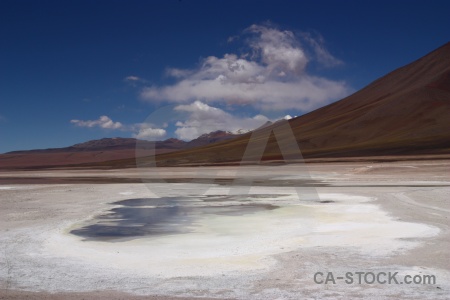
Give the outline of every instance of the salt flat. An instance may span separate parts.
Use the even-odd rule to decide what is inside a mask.
[[[147,169],[18,171],[0,173],[0,180],[13,177],[17,181],[0,186],[1,296],[7,298],[33,295],[38,298],[58,297],[65,298],[80,292],[86,298],[106,298],[123,297],[122,293],[160,297],[199,297],[253,299],[288,299],[311,298],[346,299],[354,297],[372,298],[447,299],[450,289],[449,231],[450,195],[449,161],[409,161],[385,163],[337,163],[259,167],[160,168],[156,171]],[[427,274],[436,276],[437,283],[429,285],[346,284],[342,281],[335,284],[316,284],[313,277],[316,272],[334,272],[337,276],[358,271],[397,272],[401,275]],[[156,220],[148,224],[150,233],[137,236],[130,234],[144,225],[141,218],[125,231],[125,236],[112,235],[100,238],[73,234],[81,229],[91,230],[124,224],[124,212],[148,212]],[[37,184],[23,183],[20,178],[46,178]],[[169,226],[179,230],[153,234],[156,225],[163,229]],[[156,218],[155,210],[170,212],[170,219]],[[192,182],[194,177],[215,178],[214,182]],[[103,178],[101,183],[86,184],[86,178]],[[126,207],[123,202],[131,199],[146,199]],[[144,177],[144,183],[130,182]],[[162,177],[166,182],[155,182]]]

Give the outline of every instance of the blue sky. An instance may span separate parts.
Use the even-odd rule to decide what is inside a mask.
[[[450,5],[448,1],[193,1],[186,0],[140,1],[3,1],[0,6],[0,153],[14,150],[59,147],[104,137],[148,137],[163,139],[171,136],[188,139],[205,132],[221,128],[230,130],[255,126],[259,123],[287,115],[299,115],[348,95],[381,76],[426,54],[450,40]],[[171,110],[159,110],[167,104],[172,105]],[[174,122],[163,122],[162,114]]]

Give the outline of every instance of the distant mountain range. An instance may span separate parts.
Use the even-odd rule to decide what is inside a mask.
[[[106,151],[117,150],[135,149],[138,139],[132,138],[126,138],[117,137],[113,138],[106,138],[79,143],[68,147],[30,150],[12,151],[4,154],[20,154],[43,153],[72,152]],[[139,140],[138,145],[144,146],[148,144],[154,146],[159,150],[163,152],[168,152],[165,150],[176,150],[201,146],[235,137],[239,135],[239,133],[234,134],[230,132],[217,130],[213,132],[207,133],[202,135],[197,138],[187,142],[175,138],[171,138],[161,141],[152,142],[143,140]]]
[[[450,154],[450,42],[425,56],[378,79],[359,91],[341,100],[301,116],[293,118],[286,116],[300,150],[305,158],[324,158],[409,155]],[[100,167],[135,167],[135,153],[136,139],[126,138],[114,138],[90,141],[65,148],[11,152],[0,156],[0,166],[4,168],[16,168],[73,165]],[[156,142],[157,161],[159,165],[166,166],[224,164],[240,162],[252,133],[215,131],[188,142],[172,139]],[[272,134],[265,148],[263,160],[283,160],[277,140]],[[254,131],[269,133],[278,126],[283,122],[268,122]],[[145,148],[145,143],[137,143]]]
[[[105,138],[97,140],[93,140],[62,148],[38,149],[34,150],[14,151],[0,155],[0,168],[10,169],[13,168],[23,168],[52,167],[81,164],[102,162],[112,160],[131,158],[135,158],[136,147],[151,147],[156,149],[156,153],[166,153],[178,150],[204,146],[209,144],[234,138],[242,134],[238,132],[234,133],[220,130],[204,134],[188,142],[173,138],[171,138],[161,141],[152,142],[130,138],[123,138],[119,137],[113,138]]]

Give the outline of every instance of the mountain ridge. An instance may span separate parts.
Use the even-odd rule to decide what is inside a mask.
[[[8,152],[0,155],[0,165],[2,169],[34,167],[54,167],[58,166],[95,163],[100,163],[105,161],[130,158],[133,159],[136,155],[136,148],[151,148],[156,150],[156,153],[166,153],[191,148],[200,147],[212,143],[233,138],[240,135],[225,131],[217,130],[200,136],[190,141],[184,141],[174,138],[170,138],[160,141],[149,141],[132,138],[126,138],[118,137],[97,139],[75,144],[67,147],[42,149],[22,150]]]

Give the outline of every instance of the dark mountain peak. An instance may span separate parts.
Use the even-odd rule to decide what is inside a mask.
[[[168,149],[175,150],[182,149],[186,147],[187,143],[181,140],[174,138],[170,138],[163,141],[156,141],[156,148],[159,149]]]
[[[165,143],[180,144],[186,143],[184,141],[174,138],[171,138],[167,139],[161,142]]]
[[[88,151],[86,150],[100,150],[108,148],[134,148],[137,140],[134,138],[126,138],[116,137],[114,138],[104,138],[96,140],[92,140],[85,142],[76,144],[69,148],[81,149]]]

